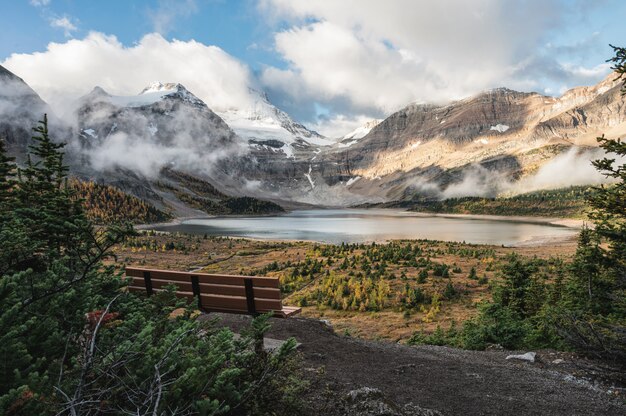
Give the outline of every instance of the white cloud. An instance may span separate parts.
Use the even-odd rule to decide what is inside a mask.
[[[443,102],[468,96],[485,89],[501,86],[524,90],[544,90],[548,84],[582,85],[595,83],[608,72],[607,65],[587,68],[577,62],[557,61],[555,46],[546,42],[551,34],[582,16],[584,9],[579,7],[566,7],[565,0],[531,0],[524,2],[509,0],[442,0],[435,2],[404,0],[385,2],[377,0],[314,1],[308,0],[260,0],[260,10],[277,21],[285,21],[291,26],[275,35],[275,50],[289,63],[285,69],[266,68],[261,76],[263,83],[278,96],[282,95],[296,108],[309,101],[317,101],[349,117],[355,114],[389,113],[413,101],[426,102]],[[592,34],[583,44],[586,48],[597,43],[598,37]],[[564,47],[557,52],[565,56],[580,48]]]
[[[445,102],[474,94],[485,89],[500,86],[526,91],[559,91],[572,86],[593,84],[609,71],[607,63],[589,67],[580,60],[580,54],[597,47],[600,37],[593,32],[574,45],[558,45],[553,42],[555,34],[586,10],[582,7],[564,7],[565,0],[442,0],[435,2],[404,0],[385,2],[377,0],[258,0],[264,18],[274,19],[282,30],[275,34],[275,50],[287,63],[281,67],[266,66],[259,73],[260,88],[248,66],[217,47],[194,41],[169,41],[156,34],[149,34],[132,46],[122,45],[115,37],[97,33],[62,44],[51,43],[45,52],[14,55],[5,61],[6,66],[24,78],[50,102],[61,101],[61,97],[78,97],[98,85],[115,94],[135,94],[153,80],[181,82],[217,111],[234,107],[247,108],[249,101],[248,87],[266,89],[273,101],[300,121],[329,136],[344,135],[364,119],[382,118],[411,102]],[[145,10],[156,32],[167,33],[180,18],[188,17],[199,9],[197,0],[159,0],[154,8]],[[60,18],[57,25],[69,35],[77,28],[74,21]],[[317,112],[315,102],[327,108],[330,115]],[[50,0],[32,0],[43,4]]]
[[[161,34],[166,34],[174,27],[175,20],[181,17],[187,17],[198,11],[198,7],[195,0],[159,0],[157,9],[148,9],[147,14],[152,23],[154,31]]]
[[[543,166],[533,175],[523,179],[512,187],[513,191],[523,192],[527,192],[531,190],[548,189],[555,189],[568,186],[580,185],[597,184],[611,182],[594,167],[591,162],[606,157],[606,155],[601,149],[583,150],[576,147],[572,147],[567,151],[560,154]],[[621,163],[624,159],[620,158],[617,162]]]
[[[30,0],[30,4],[33,6],[38,7],[43,7],[49,5],[51,0]]]
[[[372,121],[372,117],[364,115],[351,115],[349,116],[341,114],[335,115],[328,118],[319,119],[317,123],[308,125],[308,127],[323,134],[328,137],[333,138],[340,138],[359,127],[361,127]]]
[[[66,16],[56,17],[50,19],[50,26],[54,28],[63,29],[65,37],[70,37],[72,33],[76,31],[77,29],[76,25]]]
[[[208,46],[195,41],[168,41],[158,34],[148,34],[131,47],[124,46],[113,36],[93,32],[83,39],[73,39],[63,43],[50,43],[46,51],[29,54],[13,54],[1,64],[21,77],[58,111],[69,107],[75,99],[87,93],[97,85],[115,95],[136,95],[152,81],[179,82],[204,101],[213,110],[226,110],[230,108],[248,108],[250,104],[249,87],[254,83],[248,67],[216,46]]]

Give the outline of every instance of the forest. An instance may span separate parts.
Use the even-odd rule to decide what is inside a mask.
[[[157,184],[161,189],[171,192],[180,200],[189,206],[205,212],[211,215],[259,215],[284,212],[284,209],[279,205],[273,202],[251,197],[236,197],[225,195],[208,182],[192,175],[170,169],[164,169],[163,173],[166,178],[176,182],[176,185],[169,182],[161,181]]]
[[[552,190],[543,190],[511,196],[503,196],[494,198],[472,197],[451,198],[442,200],[422,199],[414,199],[401,205],[412,211],[423,212],[486,215],[521,216],[531,216],[569,218],[584,218],[588,208],[587,199],[593,191],[593,187],[585,186],[576,186]]]
[[[140,224],[162,222],[172,219],[173,217],[170,213],[157,209],[151,204],[109,185],[100,184],[93,181],[88,181],[72,178],[69,182],[69,187],[75,191],[75,197],[80,200],[86,216],[97,225],[110,224],[115,222],[122,223],[129,222],[135,224]]]

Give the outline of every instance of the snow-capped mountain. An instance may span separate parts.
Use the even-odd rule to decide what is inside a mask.
[[[338,147],[348,147],[358,142],[358,140],[364,137],[374,128],[384,120],[378,119],[373,119],[358,127],[354,130],[340,138],[338,142]]]
[[[125,96],[117,96],[109,94],[100,87],[96,87],[86,96],[81,99],[94,101],[107,102],[114,106],[122,108],[134,108],[152,105],[162,100],[169,98],[176,99],[194,106],[209,108],[198,98],[190,92],[183,86],[177,83],[168,83],[154,82],[144,89],[137,95]]]
[[[174,200],[162,174],[164,169],[193,173],[204,180],[214,183],[222,190],[230,188],[231,194],[239,194],[240,185],[236,185],[233,171],[241,156],[247,152],[229,126],[202,101],[180,84],[164,84],[156,82],[150,85],[134,96],[113,96],[98,86],[79,100],[76,113],[79,141],[72,146],[82,155],[83,161],[80,173],[86,176],[92,176],[125,189],[132,187],[135,194],[153,201],[159,198]],[[143,185],[145,189],[140,190],[138,185]],[[135,176],[144,177],[135,181]],[[161,189],[154,183],[160,183]]]
[[[557,175],[567,175],[565,186],[573,179],[569,172],[581,161],[588,167],[597,136],[618,137],[626,133],[626,99],[620,93],[620,85],[613,74],[596,86],[574,88],[558,98],[500,88],[488,91],[447,105],[411,104],[382,121],[373,120],[337,140],[328,139],[292,120],[289,115],[275,107],[262,92],[250,89],[251,103],[248,107],[216,113],[181,84],[153,83],[132,97],[112,95],[98,87],[78,101],[74,138],[66,148],[73,171],[87,177],[116,185],[159,206],[160,201],[183,206],[199,197],[176,172],[191,175],[213,185],[227,195],[252,195],[279,201],[291,201],[335,206],[409,198],[425,189],[435,190],[440,195],[494,194],[519,183],[528,183],[554,160],[572,159],[575,163],[563,162],[537,186],[549,186]],[[21,79],[0,67],[0,134],[8,137],[10,152],[22,156],[27,144],[29,129],[48,107]],[[58,137],[73,137],[64,131]]]
[[[250,104],[249,108],[231,109],[218,113],[222,118],[237,134],[241,138],[254,148],[275,152],[282,153],[289,158],[296,158],[300,153],[304,153],[303,157],[307,157],[310,150],[333,145],[335,141],[327,138],[314,131],[308,129],[303,125],[292,120],[289,115],[272,104],[265,93],[250,88]]]

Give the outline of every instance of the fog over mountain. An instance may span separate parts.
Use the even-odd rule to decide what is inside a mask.
[[[210,176],[222,160],[244,153],[233,132],[223,120],[213,112],[201,101],[180,84],[168,84],[154,83],[145,88],[140,94],[129,96],[112,96],[98,86],[79,100],[79,106],[76,111],[81,149],[88,157],[90,165],[96,171],[123,169],[133,170],[147,177],[156,178],[163,167],[193,171]]]
[[[38,94],[27,85],[23,80],[0,65],[0,135],[6,142],[10,152],[19,157],[24,154],[30,140],[30,128],[34,126],[37,120],[41,118],[43,114],[50,110],[45,102],[40,98]]]
[[[248,195],[281,202],[337,206],[405,199],[421,195],[439,198],[466,196],[492,196],[574,185],[599,183],[604,181],[589,162],[602,156],[594,139],[602,133],[615,138],[626,133],[626,106],[613,73],[596,86],[575,88],[556,98],[534,93],[523,93],[503,88],[486,91],[475,96],[445,105],[411,104],[383,120],[373,120],[337,139],[326,138],[298,123],[271,103],[266,95],[256,90],[248,90],[249,105],[216,112],[182,84],[154,82],[139,92],[115,95],[98,86],[72,103],[72,109],[64,108],[62,121],[54,121],[60,129],[52,132],[56,139],[68,142],[68,159],[76,175],[112,184],[160,206],[185,207],[179,196],[158,186],[165,181],[173,188],[184,185],[166,176],[168,171],[185,172],[211,184],[224,193],[237,196]],[[54,113],[29,85],[2,67],[0,106],[1,124],[13,154],[23,158],[31,126],[45,112]]]

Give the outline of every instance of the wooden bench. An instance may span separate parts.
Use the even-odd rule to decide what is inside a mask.
[[[173,284],[177,287],[176,296],[192,301],[197,300],[199,308],[206,312],[224,312],[256,315],[262,313],[273,312],[274,316],[285,318],[300,312],[301,308],[282,305],[278,278],[272,277],[222,275],[214,274],[161,270],[132,267],[126,267],[126,276],[132,279],[129,290],[133,292],[144,292],[149,296],[157,292],[162,291],[165,286]]]

